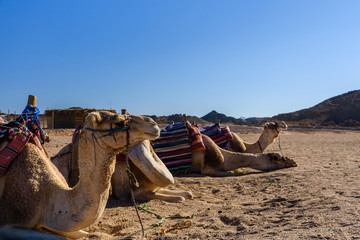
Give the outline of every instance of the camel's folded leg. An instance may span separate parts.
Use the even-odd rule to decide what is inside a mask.
[[[218,177],[235,176],[236,176],[236,174],[231,172],[224,171],[212,169],[210,170],[206,170],[201,172],[201,174],[209,176]]]
[[[149,191],[135,191],[134,194],[135,199],[140,200],[144,200],[148,201],[153,199],[157,199],[169,202],[181,202],[185,201],[185,198],[182,196],[176,196],[160,193]]]
[[[218,177],[232,176],[236,176],[237,175],[231,172],[220,170],[215,169],[207,166],[204,166],[201,170],[201,174],[209,176]]]
[[[193,194],[189,191],[169,190],[171,189],[160,188],[162,189],[160,189],[155,193],[159,193],[168,195],[181,196],[185,198],[186,199],[193,199]]]

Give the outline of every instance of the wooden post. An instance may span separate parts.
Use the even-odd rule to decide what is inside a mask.
[[[220,119],[217,119],[217,122],[219,126],[220,124]]]
[[[55,113],[54,115],[54,110],[52,110],[51,123],[52,129],[54,129],[54,120],[55,116],[54,118]]]
[[[33,95],[29,95],[28,98],[27,106],[28,105],[33,105],[31,106],[36,107],[37,99],[37,97]]]
[[[183,114],[183,121],[186,122],[187,122],[187,119],[186,114]]]
[[[125,109],[121,109],[121,114],[123,114],[123,115],[127,113],[127,110]]]

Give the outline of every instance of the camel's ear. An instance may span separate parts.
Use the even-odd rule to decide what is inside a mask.
[[[102,120],[101,116],[99,112],[92,112],[86,116],[85,119],[84,123],[84,127],[92,128],[96,129],[102,121]]]
[[[269,126],[269,122],[266,122],[264,126],[264,129],[267,129]]]

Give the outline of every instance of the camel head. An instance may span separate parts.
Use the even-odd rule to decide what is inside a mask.
[[[264,130],[265,132],[265,130],[272,133],[275,137],[276,136],[283,130],[286,130],[288,128],[287,124],[283,121],[279,122],[269,122],[265,123]]]
[[[272,170],[279,169],[283,168],[296,167],[297,165],[295,161],[289,158],[276,153],[268,153],[267,155],[270,159],[270,165],[267,170]]]
[[[263,152],[270,144],[274,143],[279,136],[279,133],[283,130],[287,129],[287,125],[285,122],[281,121],[282,122],[269,122],[265,123],[264,129],[258,141],[258,144],[260,148],[260,152]]]
[[[287,125],[284,121],[280,121],[282,122],[269,122],[265,123],[263,134],[267,136],[267,138],[275,140],[278,136],[279,134],[282,130],[286,130],[288,126]]]
[[[123,115],[105,111],[100,111],[98,112],[92,112],[85,118],[84,127],[90,133],[94,135],[99,145],[105,148],[109,148],[118,152],[129,143],[129,145],[145,140],[154,140],[159,136],[160,130],[155,121],[148,117],[133,115]]]

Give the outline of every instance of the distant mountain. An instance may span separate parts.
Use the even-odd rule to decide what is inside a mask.
[[[291,125],[314,126],[335,126],[356,127],[360,127],[360,90],[356,90],[334,97],[330,98],[310,108],[288,113],[280,114],[269,118],[265,117],[259,118],[255,117],[243,119],[244,118],[236,118],[219,113],[214,110],[200,118],[193,116],[186,116],[189,121],[204,125],[217,122],[219,119],[221,123],[230,123],[242,125],[261,125],[265,122],[275,120],[284,121]],[[183,114],[174,114],[169,116],[150,116],[158,123],[167,123],[183,121]]]
[[[221,123],[232,123],[241,125],[242,124],[246,124],[247,122],[243,119],[241,118],[237,119],[233,117],[229,117],[224,114],[219,113],[214,110],[200,118],[206,121],[214,123],[220,120]]]
[[[280,114],[271,118],[288,122],[296,122],[299,124],[315,125],[330,126],[337,125],[351,127],[360,127],[360,90],[355,90],[326,100],[310,108],[302,110],[284,114]]]

